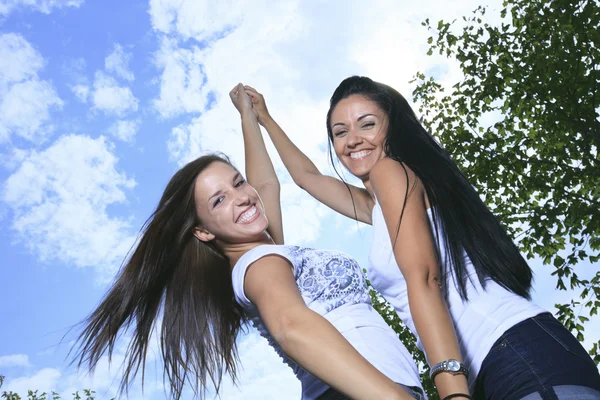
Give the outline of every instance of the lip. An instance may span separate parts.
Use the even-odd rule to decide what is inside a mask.
[[[348,153],[348,157],[352,160],[355,161],[362,160],[370,155],[373,151],[373,149],[362,149],[358,151],[353,151]],[[367,153],[360,157],[352,157],[352,154],[361,153],[363,152]]]
[[[242,215],[248,211],[252,208],[256,208],[256,212],[253,217],[249,220],[241,224],[248,224],[252,222],[257,219],[260,215],[260,209],[255,205],[257,204],[251,204],[251,205],[239,213],[235,221],[235,223],[240,223],[239,221]]]

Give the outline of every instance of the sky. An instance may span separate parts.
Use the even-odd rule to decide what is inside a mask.
[[[239,116],[227,94],[240,81],[263,92],[271,113],[293,140],[325,173],[334,173],[328,164],[325,119],[329,97],[341,80],[353,74],[365,75],[395,87],[409,99],[413,87],[409,82],[419,70],[449,86],[460,79],[460,72],[451,59],[426,55],[428,32],[420,23],[424,20],[455,19],[468,14],[480,4],[488,4],[490,23],[499,14],[500,0],[370,0],[249,1],[167,0],[0,0],[0,333],[0,374],[7,377],[2,389],[25,394],[28,389],[53,390],[70,399],[73,391],[93,387],[99,400],[114,397],[119,381],[119,365],[127,346],[121,340],[111,365],[103,358],[93,376],[69,365],[68,353],[79,323],[99,302],[137,236],[138,231],[153,210],[169,178],[181,165],[208,151],[223,151],[243,168],[243,149]],[[288,243],[337,249],[347,252],[366,265],[371,229],[337,215],[295,187],[269,142],[268,146],[281,181],[285,236]],[[291,372],[252,329],[238,340],[243,371],[237,388],[226,378],[222,399],[299,399],[300,387]],[[550,268],[530,260],[536,276],[534,300],[547,309],[570,299],[571,293],[556,291]],[[155,343],[149,353],[148,370],[143,392],[138,379],[130,389],[130,399],[166,399]],[[600,321],[596,315],[588,325],[587,344],[600,337]],[[595,266],[581,264],[581,270],[592,271]]]

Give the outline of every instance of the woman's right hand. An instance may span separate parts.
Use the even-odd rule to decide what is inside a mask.
[[[253,105],[250,97],[249,96],[242,83],[238,83],[229,93],[231,101],[243,117],[246,114],[251,113],[258,117],[257,111],[253,109]]]
[[[263,95],[261,94],[255,89],[248,85],[244,85],[244,89],[249,96],[252,102],[252,107],[256,112],[258,116],[258,120],[260,124],[264,126],[265,122],[272,118],[271,117],[267,108]]]

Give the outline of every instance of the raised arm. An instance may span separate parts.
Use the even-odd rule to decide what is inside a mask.
[[[289,138],[286,134],[270,115],[266,106],[263,96],[250,86],[245,86],[246,91],[251,97],[254,109],[257,110],[259,123],[265,127],[281,158],[295,183],[319,201],[336,211],[353,219],[357,219],[362,222],[370,224],[373,201],[366,190],[343,182],[333,177],[322,174],[314,164]]]
[[[251,101],[241,83],[231,90],[230,97],[237,110],[240,112],[244,142],[246,179],[258,192],[264,204],[269,226],[267,230],[276,244],[283,244],[284,240],[280,199],[280,184],[267,151],[260,129],[257,118],[257,113],[253,110]]]
[[[393,246],[395,259],[406,281],[410,311],[417,331],[422,342],[430,365],[450,359],[462,360],[453,324],[439,284],[440,272],[435,246],[427,212],[426,194],[421,182],[412,171],[393,160],[386,158],[377,162],[370,174],[371,183],[383,213]],[[453,375],[446,373],[441,373],[435,376],[435,383],[441,398],[454,393],[469,393],[466,377],[462,375]]]
[[[332,387],[353,399],[361,400],[400,399],[413,399],[408,394],[364,359],[327,320],[307,307],[298,291],[291,267],[288,261],[274,254],[260,259],[250,266],[246,273],[244,288],[247,297],[257,306],[261,317],[270,333],[285,353],[303,368]]]

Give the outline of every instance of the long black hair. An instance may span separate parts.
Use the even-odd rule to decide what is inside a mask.
[[[133,336],[127,348],[119,393],[125,392],[141,367],[143,380],[145,362],[151,335],[162,316],[160,332],[160,350],[164,367],[164,376],[168,378],[171,398],[180,399],[186,380],[198,398],[203,398],[209,379],[218,393],[224,371],[235,380],[237,357],[236,338],[244,319],[242,308],[235,302],[229,260],[213,243],[201,242],[192,233],[201,223],[197,215],[194,197],[195,178],[213,162],[231,163],[223,156],[207,155],[190,162],[178,171],[169,182],[156,209],[144,225],[139,242],[119,272],[114,283],[97,309],[83,322],[85,326],[77,341],[76,362],[93,370],[105,352],[111,358],[118,335],[131,327]]]
[[[344,79],[332,95],[327,116],[327,129],[331,147],[334,138],[331,126],[331,113],[341,100],[353,95],[359,95],[374,102],[387,114],[388,122],[384,150],[388,157],[411,169],[421,181],[431,204],[435,227],[441,225],[447,260],[441,272],[446,279],[451,273],[462,299],[467,300],[466,281],[468,277],[463,251],[467,253],[476,270],[479,281],[485,286],[485,279],[490,278],[511,292],[526,298],[530,298],[532,271],[514,243],[498,220],[481,200],[478,194],[449,155],[423,126],[404,97],[392,87],[372,80],[366,77],[354,76]],[[408,195],[404,200],[405,206]]]

